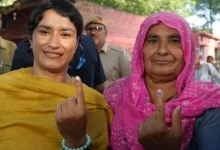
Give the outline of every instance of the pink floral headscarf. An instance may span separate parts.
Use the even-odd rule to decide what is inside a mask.
[[[180,32],[185,64],[184,68],[178,77],[176,86],[179,97],[176,99],[165,103],[166,109],[166,123],[171,124],[172,111],[178,106],[182,106],[182,125],[184,133],[184,136],[181,149],[185,149],[188,145],[192,137],[193,128],[196,117],[203,114],[206,109],[220,107],[220,92],[219,88],[211,83],[199,82],[195,81],[194,77],[195,75],[195,48],[192,30],[186,21],[179,15],[169,12],[162,12],[160,13],[152,14],[143,22],[137,36],[132,61],[132,75],[128,77],[118,80],[105,91],[104,94],[112,108],[114,112],[114,119],[111,128],[110,144],[113,150],[126,150],[130,149],[135,150],[141,150],[144,148],[137,142],[138,129],[139,125],[155,111],[155,105],[150,102],[150,97],[147,89],[144,83],[144,71],[143,47],[146,36],[152,26],[160,22],[161,22],[171,28],[175,29]]]

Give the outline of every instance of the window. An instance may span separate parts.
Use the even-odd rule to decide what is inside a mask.
[[[201,56],[201,60],[204,61],[204,46],[200,46]]]
[[[200,41],[203,41],[203,36],[200,36]]]
[[[220,63],[220,49],[215,49],[216,51],[215,50],[216,58],[217,62]]]

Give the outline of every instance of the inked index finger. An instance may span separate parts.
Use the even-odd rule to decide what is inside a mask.
[[[82,107],[85,108],[86,104],[85,105],[84,93],[82,83],[80,77],[77,76],[75,77],[76,81],[76,91],[77,103],[78,107]]]
[[[155,102],[156,107],[156,111],[157,117],[160,119],[158,120],[163,120],[164,122],[165,118],[165,104],[163,100],[163,93],[161,89],[158,89],[157,92],[157,98]]]

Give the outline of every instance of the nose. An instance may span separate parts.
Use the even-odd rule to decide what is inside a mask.
[[[169,54],[168,41],[166,40],[161,40],[157,51],[157,54],[162,55],[168,55]]]
[[[56,49],[59,48],[60,42],[60,40],[58,34],[54,33],[55,34],[52,34],[49,40],[48,46],[52,49]]]
[[[96,30],[94,29],[91,30],[91,35],[94,35],[96,32]]]
[[[95,35],[94,31],[92,29],[90,32],[86,32],[87,35],[91,37]]]

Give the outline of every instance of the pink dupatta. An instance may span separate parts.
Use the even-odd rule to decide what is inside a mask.
[[[142,54],[142,51],[146,36],[151,26],[155,25],[159,22],[162,22],[169,27],[175,29],[180,32],[184,55],[185,65],[183,70],[178,77],[176,86],[179,97],[175,100],[166,102],[166,122],[171,124],[172,111],[178,106],[182,106],[182,123],[184,134],[184,136],[181,149],[185,149],[188,145],[192,137],[192,133],[195,119],[204,113],[204,111],[210,108],[216,108],[220,106],[220,92],[219,88],[211,83],[199,82],[195,81],[194,77],[195,75],[195,50],[193,33],[189,25],[183,18],[176,14],[169,12],[162,12],[160,13],[152,14],[143,22],[137,36],[132,61],[132,75],[121,79],[112,84],[104,93],[105,96],[114,111],[114,119],[111,128],[111,135],[110,139],[111,147],[115,150],[121,149],[122,150],[141,150],[144,148],[137,142],[138,127],[155,109],[155,105],[150,102],[149,94],[144,83],[144,62]]]

